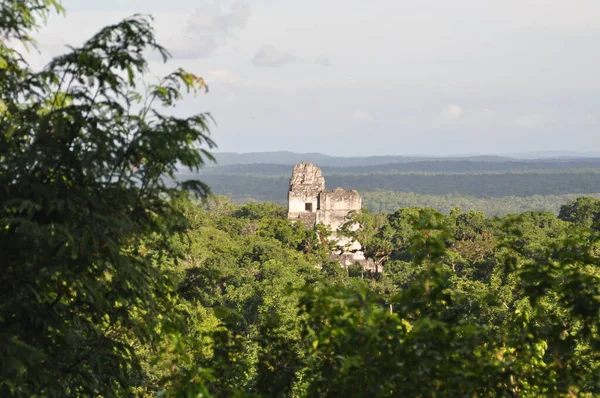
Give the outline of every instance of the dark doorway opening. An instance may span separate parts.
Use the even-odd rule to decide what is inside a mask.
[[[305,210],[309,212],[312,212],[313,210],[312,203],[305,203]]]

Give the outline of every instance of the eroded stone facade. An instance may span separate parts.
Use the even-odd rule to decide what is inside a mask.
[[[289,185],[288,198],[288,218],[301,221],[309,228],[313,228],[319,223],[330,227],[333,233],[331,238],[335,241],[340,250],[334,254],[344,266],[357,262],[361,263],[366,261],[359,243],[340,236],[336,232],[348,221],[348,217],[351,212],[360,212],[362,207],[361,197],[356,190],[347,190],[340,188],[332,190],[326,190],[325,181],[320,168],[308,161],[294,166]]]
[[[311,228],[320,223],[329,226],[335,233],[347,220],[348,214],[353,211],[361,211],[362,202],[359,193],[354,190],[346,190],[339,188],[329,191],[325,187],[325,181],[320,168],[308,161],[295,166],[290,181],[288,195],[288,219],[299,219],[304,222],[307,227]]]

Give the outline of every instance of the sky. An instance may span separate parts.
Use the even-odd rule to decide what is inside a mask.
[[[66,51],[65,45],[80,45],[100,28],[135,13],[152,14],[158,39],[174,56],[164,65],[156,56],[151,63],[151,75],[161,76],[179,67],[204,77],[210,88],[209,94],[186,98],[175,110],[180,116],[209,111],[216,121],[212,134],[221,151],[246,152],[269,151],[319,152],[335,156],[496,154],[548,150],[599,151],[600,140],[600,1],[594,0],[268,0],[63,0],[67,16],[52,16],[38,36],[40,52],[30,54],[32,66],[40,67],[52,57]]]

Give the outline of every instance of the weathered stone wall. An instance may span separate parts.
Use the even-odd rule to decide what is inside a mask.
[[[322,210],[338,210],[359,211],[362,205],[359,193],[355,190],[345,190],[341,188],[337,188],[334,190],[321,192]]]
[[[307,162],[295,166],[289,183],[288,202],[288,219],[301,219],[307,226],[312,227],[318,223],[326,224],[334,231],[338,230],[347,220],[348,214],[352,211],[360,211],[362,205],[360,196],[356,190],[347,191],[341,188],[330,191],[325,190],[325,181],[320,168],[311,163]]]
[[[362,205],[360,196],[356,190],[347,191],[341,188],[338,188],[332,191],[324,191],[320,193],[321,210],[322,214],[318,218],[322,223],[329,226],[334,231],[338,230],[341,226],[347,222],[349,213],[353,211],[358,212],[361,210]]]
[[[340,188],[330,191],[325,190],[325,181],[320,168],[310,163],[303,163],[295,166],[289,183],[288,202],[288,218],[303,222],[309,229],[319,223],[329,226],[333,233],[331,238],[340,249],[331,255],[339,259],[341,264],[345,266],[358,262],[368,268],[368,261],[365,257],[360,244],[347,238],[337,236],[336,231],[348,221],[348,217],[351,212],[361,212],[362,203],[359,193],[354,190],[345,190]]]
[[[299,219],[303,221],[307,227],[314,227],[317,218],[316,211],[320,208],[319,195],[325,188],[325,181],[321,169],[311,163],[307,162],[294,166],[292,176],[289,183],[288,200],[288,218],[293,219]]]

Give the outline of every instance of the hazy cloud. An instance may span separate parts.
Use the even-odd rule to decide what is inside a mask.
[[[331,62],[329,58],[325,57],[317,57],[315,61],[316,64],[327,67],[331,66]]]
[[[527,115],[520,117],[516,119],[516,125],[521,128],[530,129],[540,129],[546,127],[549,121],[546,117],[538,113]]]
[[[181,58],[188,59],[208,57],[229,40],[235,37],[235,33],[245,28],[250,17],[251,13],[250,5],[242,0],[237,0],[232,3],[229,9],[225,10],[221,7],[219,1],[215,1],[200,8],[190,15],[186,25],[183,29],[181,35],[172,38],[166,43],[166,47],[175,58]]]
[[[449,105],[442,110],[441,115],[444,119],[448,120],[457,119],[461,118],[464,114],[463,110],[460,106],[452,104],[453,105]]]
[[[179,37],[170,39],[165,46],[174,58],[183,59],[191,59],[207,57],[209,56],[217,50],[219,46],[215,37],[211,36],[204,36],[200,37],[197,37],[191,40],[187,37]]]
[[[280,84],[274,82],[250,79],[245,79],[226,70],[213,70],[208,72],[206,76],[209,84],[213,83],[224,84],[241,88],[253,88],[277,90],[286,91],[286,87]]]
[[[594,123],[597,121],[597,117],[594,115],[590,113],[586,113],[583,117],[583,121],[586,123]]]
[[[373,120],[373,117],[368,113],[364,111],[360,110],[356,110],[351,116],[351,120],[355,122],[368,122]]]
[[[263,45],[255,55],[252,60],[252,64],[256,66],[263,67],[279,67],[288,64],[293,63],[298,61],[298,58],[295,56],[281,51],[271,45]]]
[[[365,126],[377,123],[369,140],[345,140],[342,145],[328,146],[327,151],[348,155],[368,155],[400,150],[415,153],[513,152],[516,144],[520,150],[553,149],[586,150],[600,145],[598,101],[600,81],[597,77],[600,52],[589,50],[600,46],[600,0],[506,0],[502,1],[458,0],[451,2],[381,0],[376,2],[345,0],[286,2],[243,0],[111,0],[104,2],[88,0],[63,0],[68,11],[65,17],[53,15],[39,34],[41,55],[32,50],[27,57],[36,69],[62,48],[62,42],[78,45],[101,28],[137,12],[154,15],[158,40],[180,58],[166,65],[152,63],[152,74],[162,75],[181,65],[206,78],[212,94],[183,100],[181,110],[210,110],[219,122],[217,141],[223,151],[258,151],[266,148],[311,151],[324,139],[334,142],[354,131],[362,135]],[[308,113],[319,129],[308,133],[302,122]],[[263,44],[274,44],[279,50],[266,49],[257,54]],[[255,66],[285,66],[277,69],[255,67],[251,62],[256,53]]]

